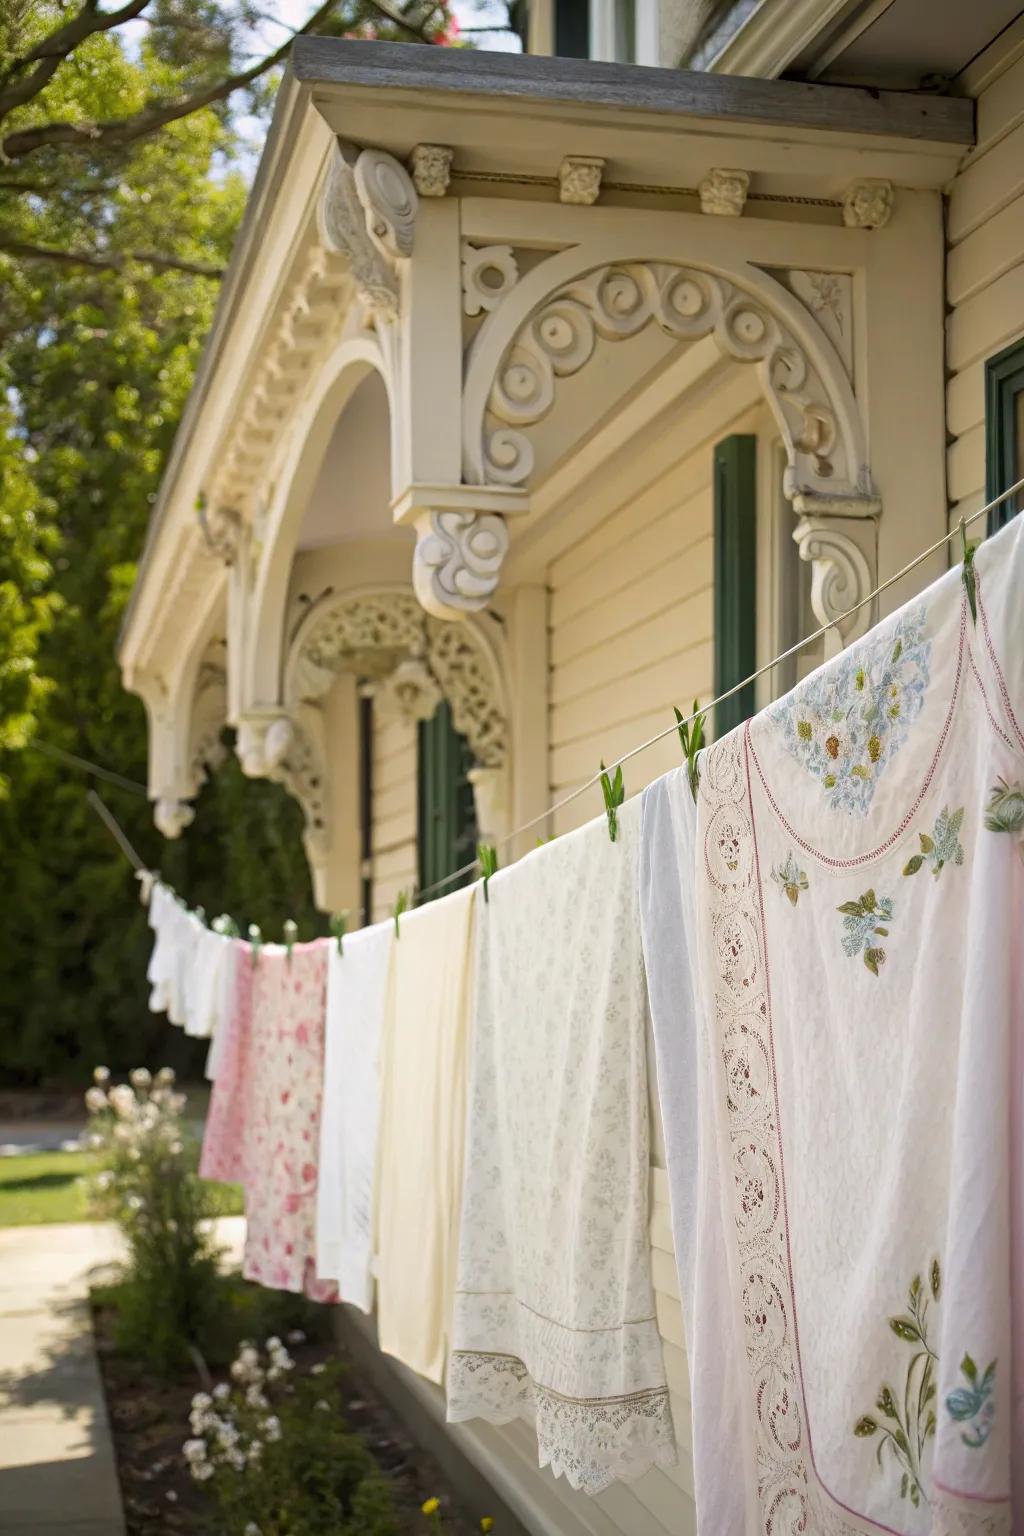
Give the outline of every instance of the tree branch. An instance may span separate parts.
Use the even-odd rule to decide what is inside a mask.
[[[131,117],[98,123],[54,123],[13,132],[0,142],[0,160],[14,162],[45,147],[59,146],[79,149],[128,144],[220,100],[254,81],[287,58],[295,38],[313,30],[329,17],[339,0],[324,0],[304,25],[291,35],[281,47],[246,70],[227,77],[177,101],[157,102]]]
[[[176,271],[218,280],[224,276],[224,269],[210,264],[145,251],[113,252],[101,254],[83,250],[67,250],[13,240],[0,235],[0,253],[31,260],[42,260],[61,265],[86,267],[97,270],[121,271],[129,263],[135,262],[148,265],[159,271]]]
[[[110,30],[138,16],[151,0],[129,0],[121,9],[108,13],[100,13],[97,8],[98,0],[87,0],[82,9],[69,21],[46,36],[24,57],[15,59],[0,77],[0,120],[14,109],[30,101],[45,87],[60,65],[80,43],[92,35]],[[26,67],[34,62],[38,66],[19,83],[12,84]]]

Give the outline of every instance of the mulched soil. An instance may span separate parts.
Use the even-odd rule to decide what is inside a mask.
[[[138,1364],[118,1354],[112,1344],[112,1311],[94,1308],[97,1345],[117,1459],[128,1536],[176,1536],[209,1531],[210,1507],[202,1489],[188,1474],[180,1451],[189,1434],[188,1419],[192,1395],[203,1388],[198,1378],[167,1384],[152,1379]],[[452,1504],[436,1461],[415,1444],[373,1388],[342,1353],[347,1370],[344,1406],[347,1421],[367,1445],[388,1481],[403,1536],[425,1536],[434,1528],[420,1510],[424,1501],[434,1496],[441,1497],[444,1536],[478,1536],[479,1527]],[[309,1342],[288,1347],[303,1375],[319,1360],[339,1359],[339,1351],[331,1344]]]

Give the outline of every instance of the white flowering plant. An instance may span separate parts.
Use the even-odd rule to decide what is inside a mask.
[[[261,1348],[247,1341],[241,1344],[229,1372],[230,1379],[194,1396],[182,1453],[193,1479],[204,1487],[217,1513],[216,1529],[227,1536],[399,1536],[399,1525],[388,1490],[373,1457],[342,1417],[340,1397],[341,1366],[320,1362],[307,1372],[299,1371],[286,1343],[272,1335]]]
[[[85,1098],[90,1115],[89,1144],[96,1151],[99,1170],[92,1181],[91,1196],[99,1214],[117,1222],[127,1242],[124,1282],[117,1289],[117,1340],[121,1348],[166,1375],[193,1359],[218,1323],[222,1299],[218,1283],[217,1256],[204,1220],[216,1210],[213,1192],[195,1177],[196,1147],[186,1134],[183,1117],[187,1098],[176,1088],[174,1071],[166,1067],[154,1074],[144,1068],[134,1069],[127,1083],[111,1084],[108,1069],[99,1066]]]

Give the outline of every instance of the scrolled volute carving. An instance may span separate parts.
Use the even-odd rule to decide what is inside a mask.
[[[763,298],[716,275],[668,262],[606,264],[559,288],[522,323],[503,354],[487,398],[479,463],[485,485],[522,485],[533,469],[533,447],[524,429],[541,421],[554,406],[558,380],[578,373],[592,357],[599,338],[613,342],[629,339],[653,323],[674,339],[695,340],[712,334],[722,351],[738,361],[755,363],[787,444],[791,492],[860,494],[871,491],[865,466],[848,463],[832,400],[803,347]]]
[[[509,535],[505,517],[496,513],[483,513],[461,510],[428,510],[416,519],[417,540],[413,562],[413,585],[419,602],[428,613],[444,619],[460,618],[486,608],[498,585],[502,565],[509,546]]]
[[[866,603],[854,612],[849,612],[874,589],[874,577],[871,563],[853,533],[827,516],[815,517],[804,516],[793,532],[802,559],[812,563],[811,602],[813,611],[820,624],[832,627],[839,641],[826,650],[838,649],[863,635],[871,625],[871,605]]]
[[[354,177],[356,189],[365,211],[365,223],[369,235],[383,255],[392,259],[405,258],[412,254],[415,221],[418,208],[418,194],[409,173],[394,157],[379,149],[367,148],[360,152],[354,161]]]
[[[327,250],[344,255],[366,309],[384,319],[394,319],[398,315],[399,291],[395,270],[387,257],[405,246],[411,249],[415,202],[410,213],[401,196],[401,184],[392,176],[385,175],[380,161],[375,158],[357,178],[357,169],[366,151],[355,155],[349,146],[338,145],[333,154],[318,212],[319,237]],[[415,200],[416,194],[405,170],[394,160],[393,167],[404,177]]]

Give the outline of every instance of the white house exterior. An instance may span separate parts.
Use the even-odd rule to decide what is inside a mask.
[[[916,89],[933,64],[913,0],[857,5],[762,2],[723,8],[695,46],[704,71],[304,39],[286,81],[202,366],[155,511],[120,655],[125,684],[145,700],[150,724],[150,789],[160,830],[180,835],[226,724],[248,775],[278,778],[301,803],[317,904],[374,919],[390,911],[398,893],[452,872],[479,835],[493,841],[541,813],[607,761],[672,722],[672,706],[708,698],[848,607],[1024,469],[1024,33],[997,3],[931,5],[957,28],[942,91]],[[532,1531],[663,1536],[692,1530],[687,1366],[658,1137],[651,1177],[654,1276],[681,1463],[587,1501],[540,1473],[526,1427],[460,1426],[457,1437]],[[687,11],[638,0],[631,20],[599,0],[589,8],[591,50],[676,64]],[[929,582],[945,565],[938,555],[800,659],[802,672]],[[631,793],[679,760],[673,737],[627,765]],[[529,833],[563,831],[601,810],[595,791]],[[532,46],[552,48],[558,15],[549,0],[528,18]],[[794,662],[738,706],[757,707],[795,680]]]

